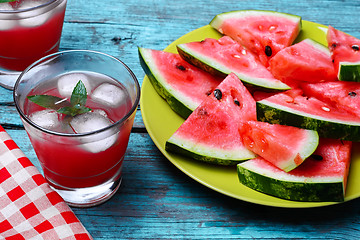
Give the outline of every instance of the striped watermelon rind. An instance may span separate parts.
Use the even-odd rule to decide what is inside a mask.
[[[153,86],[157,93],[168,102],[169,106],[177,113],[184,118],[187,118],[197,106],[193,104],[192,100],[184,99],[178,92],[171,89],[167,87],[166,81],[165,81],[160,73],[156,71],[157,68],[152,60],[151,53],[149,49],[139,47],[138,50],[139,55],[140,63],[146,74]]]
[[[339,80],[344,81],[353,81],[360,82],[360,62],[339,62],[339,69],[338,76]]]
[[[292,109],[288,107],[277,104],[269,101],[265,99],[256,102],[257,117],[259,121],[267,122],[298,127],[317,131],[320,137],[329,138],[333,138],[352,141],[360,141],[360,122],[356,122],[339,120],[318,116],[304,112]]]
[[[255,101],[236,75],[231,73],[220,83],[214,92],[209,95],[194,111],[165,143],[165,148],[167,151],[183,155],[197,160],[220,165],[235,165],[240,162],[257,157],[257,156],[242,143],[239,130],[239,121],[244,120],[256,120]]]
[[[289,200],[300,201],[322,202],[324,201],[339,202],[343,202],[345,189],[344,184],[344,179],[341,177],[312,177],[312,178],[292,176],[284,172],[280,171],[274,172],[274,169],[261,168],[256,163],[257,159],[253,159],[237,165],[238,177],[240,182],[245,185],[254,190],[285,199]]]
[[[209,148],[209,146],[196,142],[174,135],[166,141],[165,148],[168,151],[177,153],[188,157],[197,160],[214,164],[221,165],[235,165],[246,160],[251,159],[256,157],[256,155],[243,146],[239,146],[238,148],[234,148],[230,150],[226,149],[213,147]]]

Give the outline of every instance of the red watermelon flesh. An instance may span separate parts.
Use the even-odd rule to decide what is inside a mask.
[[[221,77],[214,76],[190,64],[181,58],[178,54],[162,51],[143,48],[139,48],[139,54],[143,69],[149,77],[152,84],[158,93],[167,100],[171,108],[180,115],[186,118],[219,84],[224,79]],[[183,105],[186,107],[181,107]]]
[[[280,51],[270,60],[270,72],[278,79],[293,87],[302,81],[307,82],[337,81],[337,78],[328,48],[310,39],[306,39]]]
[[[265,99],[268,101],[292,110],[293,111],[297,111],[303,113],[314,116],[346,122],[350,123],[352,122],[357,124],[360,120],[359,116],[357,116],[341,109],[336,108],[330,104],[320,100],[312,96],[305,96],[301,89],[293,89],[283,92],[274,94],[270,93],[260,92],[255,92],[254,95],[255,100],[258,101]]]
[[[256,110],[255,101],[236,75],[230,73],[215,90],[212,94],[207,97],[182,124],[166,143],[165,148],[169,151],[176,151],[187,154],[196,159],[222,164],[228,164],[237,160],[242,161],[256,156],[243,145],[238,129],[240,121],[256,120]]]
[[[173,86],[174,90],[184,93],[185,91],[187,96],[200,104],[203,101],[207,95],[211,93],[215,88],[223,79],[219,77],[214,76],[190,64],[182,59],[178,54],[166,52],[162,51],[152,50],[152,55],[159,69],[164,75],[169,85]],[[189,89],[196,89],[196,91],[189,91]]]
[[[342,109],[352,114],[356,115],[360,117],[360,82],[336,81],[335,82],[313,83],[302,83],[301,87],[306,95],[315,97],[334,106],[339,109]]]
[[[329,139],[321,138],[318,147],[311,157],[305,160],[303,164],[290,172],[293,176],[306,177],[314,177],[318,176],[325,177],[338,177],[344,179],[344,186],[346,186],[347,178],[349,170],[351,159],[351,153],[352,141],[343,141],[335,139]]]
[[[296,177],[307,178],[334,178],[339,178],[344,179],[344,185],[346,186],[347,177],[351,160],[351,151],[352,141],[343,141],[335,139],[320,138],[319,144],[317,148],[313,154],[309,157],[299,166],[291,171],[285,173],[290,176]],[[278,168],[263,158],[259,157],[250,161],[258,161],[259,167],[264,168],[270,169],[275,173],[284,174],[284,171]]]
[[[327,36],[328,46],[332,54],[332,59],[333,59],[336,72],[338,74],[339,70],[339,66],[341,62],[355,63],[360,65],[360,40],[352,36],[340,31],[336,29],[331,26],[328,27]]]
[[[242,123],[239,129],[244,144],[252,151],[279,168],[287,172],[295,168],[314,152],[318,145],[318,135],[315,131],[277,124],[271,124],[264,122],[252,121],[248,121]]]
[[[301,201],[344,201],[345,192],[351,159],[351,152],[352,142],[333,139],[329,139],[321,138],[318,147],[314,153],[295,169],[289,172],[285,172],[275,166],[269,162],[260,157],[250,160],[238,165],[238,167],[251,170],[244,173],[244,171],[239,171],[239,179],[248,186],[258,191],[286,199]]]
[[[265,86],[280,85],[289,89],[289,87],[274,77],[266,67],[261,64],[256,55],[249,51],[240,44],[236,42],[228,36],[224,36],[217,40],[216,39],[208,38],[200,42],[192,42],[179,45],[178,49],[181,56],[183,55],[183,50],[190,51],[197,54],[200,61],[209,62],[211,67],[217,70],[215,73],[219,72],[223,74],[227,74],[231,72],[235,73],[242,81],[252,85]],[[202,63],[200,67],[204,65]]]
[[[237,144],[242,145],[239,136],[235,137],[234,135],[239,135],[237,130],[239,121],[256,120],[256,109],[255,102],[250,94],[237,77],[236,75],[230,74],[216,89],[189,117],[180,127],[175,134],[186,135],[187,138],[194,138],[198,141],[203,142],[210,145],[219,146],[230,144],[230,145]],[[217,89],[221,98],[215,96]]]
[[[279,51],[284,48],[291,45],[298,35],[301,29],[301,18],[298,16],[276,12],[252,10],[246,10],[242,11],[236,11],[217,15],[210,24],[222,34],[229,36],[256,54],[263,65],[268,66],[268,60]]]

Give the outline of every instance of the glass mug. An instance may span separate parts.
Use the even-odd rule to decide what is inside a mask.
[[[97,205],[107,200],[114,194],[121,184],[121,173],[123,161],[140,96],[140,86],[134,74],[123,62],[111,56],[99,52],[83,50],[70,50],[56,53],[45,57],[37,61],[24,70],[16,82],[14,89],[14,98],[15,104],[42,168],[46,179],[52,188],[56,190],[70,206],[85,207]],[[71,99],[73,89],[81,81],[86,89],[87,95],[86,106],[92,110],[73,116],[60,113],[56,110],[42,107],[29,100],[27,96],[44,95],[59,96],[59,105]]]
[[[17,1],[6,3],[0,3],[0,78],[7,78],[12,75],[17,76],[28,66],[35,61],[45,56],[58,51],[62,30],[67,0],[17,0]]]

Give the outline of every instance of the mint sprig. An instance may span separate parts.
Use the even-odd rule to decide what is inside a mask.
[[[62,98],[50,95],[36,95],[28,96],[27,98],[34,103],[45,108],[53,109],[60,113],[67,115],[71,115],[73,117],[79,114],[88,112],[93,110],[85,106],[87,99],[87,94],[86,87],[80,79],[71,93],[70,103],[66,98]]]

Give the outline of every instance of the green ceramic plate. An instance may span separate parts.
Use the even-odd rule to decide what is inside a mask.
[[[147,77],[145,77],[142,86],[142,92],[140,104],[143,120],[150,136],[158,148],[164,155],[167,159],[183,172],[195,180],[208,187],[223,194],[245,201],[263,205],[293,208],[303,208],[325,206],[335,204],[334,202],[301,202],[285,200],[267,195],[253,190],[241,184],[238,180],[236,167],[227,167],[215,166],[200,162],[167,152],[164,147],[167,139],[174,133],[184,120],[171,110],[167,103],[157,94]],[[360,151],[353,153],[345,202],[360,197],[360,188],[357,182],[360,182]],[[215,30],[211,26],[207,25],[191,32],[183,36],[168,46],[164,51],[176,52],[176,44],[202,40],[205,38],[219,38],[222,36]],[[321,43],[326,44],[326,27],[312,22],[303,21],[302,31],[297,40],[301,40],[305,38],[311,38]],[[353,148],[359,150],[359,146]]]

